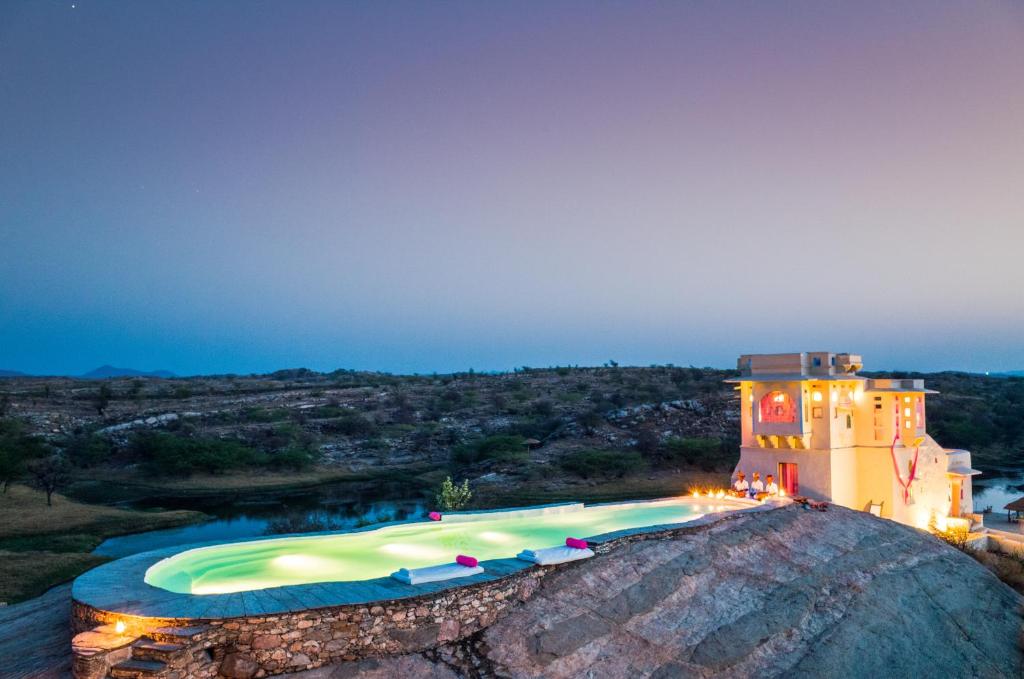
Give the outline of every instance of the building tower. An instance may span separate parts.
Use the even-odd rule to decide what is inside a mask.
[[[927,434],[925,399],[932,392],[918,379],[869,379],[856,374],[863,367],[860,355],[826,352],[804,352],[800,353],[744,355],[738,359],[739,377],[728,381],[736,384],[741,400],[741,455],[737,470],[775,475],[780,488],[788,495],[798,494],[862,510],[924,529],[932,520],[941,526],[947,518],[972,515],[971,476],[981,473],[971,469],[969,451],[943,449]]]

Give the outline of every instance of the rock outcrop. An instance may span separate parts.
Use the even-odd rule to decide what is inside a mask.
[[[744,515],[661,539],[638,541],[547,576],[531,599],[468,642],[443,647],[429,654],[321,668],[308,677],[388,676],[557,678],[564,677],[922,677],[1020,677],[1022,672],[1021,632],[1023,599],[968,556],[922,532],[863,513],[833,507],[823,513],[794,508]]]

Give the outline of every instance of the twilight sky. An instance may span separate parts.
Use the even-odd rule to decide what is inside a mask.
[[[123,2],[12,0],[0,3],[0,369],[79,374],[102,363],[191,373],[264,371],[297,366],[418,372],[617,362],[732,366],[738,353],[826,349],[863,353],[868,368],[999,370],[1024,368],[1024,4],[1013,2],[552,2]]]

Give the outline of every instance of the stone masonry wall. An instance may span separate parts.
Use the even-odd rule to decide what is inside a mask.
[[[427,596],[363,605],[350,605],[263,616],[209,620],[133,619],[99,610],[75,601],[72,614],[76,632],[121,620],[125,620],[134,634],[144,635],[159,627],[203,624],[205,628],[192,642],[193,650],[209,649],[212,667],[192,668],[197,675],[214,676],[223,658],[231,658],[223,665],[235,676],[258,677],[313,668],[339,661],[422,651],[444,643],[464,638],[490,625],[511,606],[530,597],[544,575],[554,567],[536,567],[515,573],[499,580],[456,588]],[[174,677],[174,672],[163,676]]]

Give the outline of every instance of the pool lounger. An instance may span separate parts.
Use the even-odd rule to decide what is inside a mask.
[[[566,546],[555,547],[533,550],[526,549],[517,555],[518,559],[535,563],[542,565],[552,565],[587,558],[594,556],[594,552],[588,548],[584,549],[574,548]]]
[[[403,568],[391,574],[391,577],[404,583],[413,585],[432,582],[449,580],[483,573],[484,569],[480,566],[469,567],[458,564],[450,563],[441,565],[415,569],[409,569]]]

